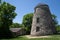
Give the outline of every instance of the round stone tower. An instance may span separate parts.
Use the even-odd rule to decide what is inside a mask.
[[[51,15],[49,8],[47,4],[38,4],[35,8],[34,14],[33,18],[31,31],[31,35],[39,36],[40,35],[47,35],[56,33],[55,27],[52,21],[53,21]]]

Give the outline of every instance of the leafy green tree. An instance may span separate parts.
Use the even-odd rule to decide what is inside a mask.
[[[24,15],[22,24],[23,24],[25,28],[28,33],[29,34],[31,30],[32,21],[33,15],[33,13],[29,13],[29,14]]]
[[[19,28],[20,26],[20,24],[16,23],[14,23],[9,27],[14,28]]]
[[[0,34],[4,35],[2,34],[8,35],[9,30],[9,26],[13,23],[12,22],[16,15],[15,10],[16,7],[15,7],[12,5],[8,3],[4,2],[2,4],[1,2],[0,9]]]
[[[10,27],[11,28],[22,28],[25,27],[21,24],[17,23],[13,23]]]
[[[19,28],[20,24],[16,23],[14,23],[9,27],[14,28]]]
[[[56,18],[57,18],[57,16],[53,14],[50,16],[52,16],[53,22],[56,27],[58,24],[58,22]]]
[[[1,2],[1,0],[0,0],[0,4]]]
[[[60,32],[60,25],[57,25],[56,27],[56,31],[59,32]]]

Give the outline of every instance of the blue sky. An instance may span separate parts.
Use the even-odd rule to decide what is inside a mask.
[[[5,1],[15,6],[16,7],[16,11],[15,11],[17,14],[16,18],[12,21],[15,23],[22,23],[23,16],[28,13],[34,12],[34,7],[39,3],[43,3],[48,4],[50,9],[51,13],[56,15],[57,16],[57,20],[60,25],[60,0],[2,0]]]

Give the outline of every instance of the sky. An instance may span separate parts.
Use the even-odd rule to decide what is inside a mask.
[[[16,8],[15,13],[16,11],[17,15],[15,19],[12,21],[15,23],[22,23],[23,17],[25,15],[28,13],[30,13],[34,12],[34,8],[37,4],[42,3],[47,4],[48,5],[51,12],[51,13],[56,15],[57,17],[58,24],[60,24],[60,0],[2,0],[9,3],[15,6]]]

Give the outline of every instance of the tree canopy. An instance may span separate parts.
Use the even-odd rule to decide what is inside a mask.
[[[1,8],[0,13],[0,24],[2,24],[3,26],[3,23],[8,23],[6,24],[10,25],[12,20],[15,18],[16,14],[14,11],[15,11],[15,7],[9,4],[10,3],[3,2],[0,6],[0,10]],[[1,25],[0,26],[1,28]]]
[[[34,13],[30,13],[23,16],[23,22],[22,23],[25,27],[25,29],[28,30],[26,31],[30,33],[31,29],[32,22],[33,14]]]
[[[11,23],[13,24],[9,27],[12,28],[23,28],[24,26],[24,25],[17,23]]]
[[[9,27],[12,23],[13,20],[17,14],[15,12],[16,7],[8,3],[4,2],[2,4],[1,2],[0,9],[0,34],[5,34],[8,33]],[[1,32],[1,30],[2,30],[2,31]],[[5,32],[6,33],[4,33],[4,32]]]
[[[58,22],[56,18],[57,18],[57,16],[53,14],[51,14],[53,21],[54,25],[57,26],[58,24]]]
[[[1,0],[0,0],[0,4],[1,2]]]

